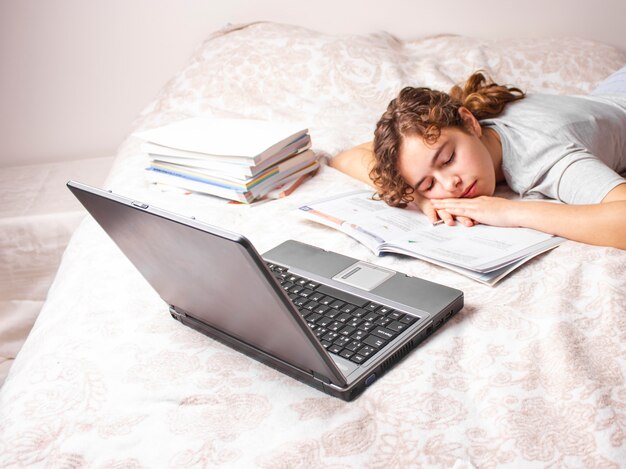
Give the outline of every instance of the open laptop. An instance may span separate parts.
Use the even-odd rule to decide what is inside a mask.
[[[167,304],[173,318],[194,329],[328,394],[346,400],[352,400],[464,305],[461,291],[295,241],[286,241],[260,256],[247,238],[238,234],[131,199],[69,180],[68,187]]]

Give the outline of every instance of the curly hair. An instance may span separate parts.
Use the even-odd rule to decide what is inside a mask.
[[[374,163],[369,173],[370,177],[378,189],[378,196],[390,205],[403,207],[413,200],[414,189],[406,183],[399,173],[397,166],[400,148],[405,137],[412,136],[421,136],[428,145],[434,144],[440,136],[442,129],[453,126],[467,132],[459,112],[459,107],[464,106],[479,120],[499,115],[508,103],[523,98],[526,94],[518,88],[499,85],[488,79],[481,70],[471,75],[462,86],[456,85],[447,93],[423,87],[404,87],[396,98],[392,100],[376,125],[374,140]]]

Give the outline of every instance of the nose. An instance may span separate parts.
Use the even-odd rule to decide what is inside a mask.
[[[445,190],[451,193],[456,195],[462,188],[461,182],[461,178],[457,175],[453,175],[445,178],[442,184]]]

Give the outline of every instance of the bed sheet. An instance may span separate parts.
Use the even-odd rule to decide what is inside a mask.
[[[360,467],[621,467],[626,459],[626,252],[569,242],[529,262],[492,289],[434,265],[400,256],[376,257],[354,240],[336,231],[299,218],[295,208],[318,197],[366,187],[327,166],[289,197],[253,206],[230,205],[216,198],[151,190],[141,174],[148,160],[131,136],[122,145],[107,184],[113,191],[246,234],[261,252],[292,238],[458,288],[465,292],[465,308],[352,403],[328,397],[173,321],[162,301],[91,219],[85,219],[72,239],[45,304],[0,393],[0,467]],[[389,35],[333,36],[289,25],[259,23],[232,27],[212,34],[135,123],[140,130],[198,114],[302,121],[311,131],[314,150],[324,158],[371,138],[375,120],[401,86],[416,84],[447,88],[480,67],[499,81],[517,85],[529,91],[584,93],[626,62],[626,55],[611,47],[574,38],[493,41],[454,36],[441,36],[402,42]]]

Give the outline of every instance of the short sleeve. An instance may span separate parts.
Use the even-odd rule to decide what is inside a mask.
[[[591,204],[600,203],[609,192],[619,184],[626,183],[625,179],[593,155],[583,152],[566,155],[548,171],[536,190],[547,196],[568,204]]]

